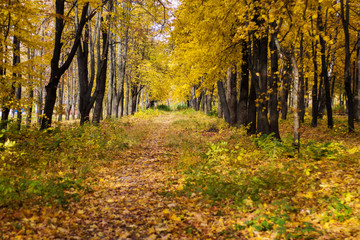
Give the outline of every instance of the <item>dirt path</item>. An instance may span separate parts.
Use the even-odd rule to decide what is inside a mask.
[[[93,193],[85,196],[80,203],[75,205],[69,222],[64,222],[60,228],[57,237],[61,238],[63,237],[77,239],[141,239],[172,238],[164,214],[170,213],[171,209],[176,207],[177,203],[166,197],[158,194],[165,191],[169,179],[168,172],[168,162],[179,156],[178,153],[173,151],[165,147],[165,137],[171,126],[171,118],[166,118],[163,116],[159,117],[149,125],[149,131],[144,140],[138,147],[127,149],[123,156],[133,159],[130,164],[124,165],[122,161],[114,161],[107,168],[103,168],[97,175],[99,179],[99,185],[95,187]]]
[[[89,177],[89,181],[93,183],[92,192],[84,194],[79,202],[74,202],[66,209],[60,209],[56,207],[34,207],[30,210],[26,210],[15,220],[23,226],[20,231],[16,229],[16,223],[11,223],[14,232],[6,236],[17,236],[17,239],[223,239],[222,232],[227,229],[232,229],[233,223],[231,219],[218,214],[215,208],[211,208],[210,203],[195,194],[188,196],[176,193],[180,188],[181,174],[175,170],[176,161],[181,155],[179,145],[175,143],[180,140],[174,132],[174,122],[179,121],[186,118],[178,115],[166,114],[147,119],[137,119],[128,126],[134,131],[141,131],[146,132],[140,144],[133,145],[121,152],[121,156],[115,156],[108,164],[99,166]],[[178,127],[177,131],[184,132],[185,127]],[[238,235],[233,239],[241,239]],[[191,144],[196,145],[192,138]]]

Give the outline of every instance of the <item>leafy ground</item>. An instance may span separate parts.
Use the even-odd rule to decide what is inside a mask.
[[[105,121],[100,127],[88,126],[80,128],[75,125],[64,125],[46,132],[29,130],[19,133],[10,130],[4,134],[12,141],[2,144],[0,176],[0,238],[7,239],[315,239],[360,239],[360,170],[359,166],[360,134],[346,134],[345,119],[337,118],[334,130],[329,131],[321,125],[318,129],[311,129],[306,121],[302,129],[303,140],[300,153],[292,147],[292,139],[285,134],[291,132],[291,119],[281,122],[282,142],[274,140],[269,136],[248,137],[243,129],[228,128],[221,120],[188,110],[173,112],[155,111],[141,112],[132,117]]]

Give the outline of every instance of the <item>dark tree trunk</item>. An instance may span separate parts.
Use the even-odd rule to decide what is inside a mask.
[[[22,78],[20,77],[22,76],[16,73],[13,73],[14,81],[15,84],[17,81],[15,93],[15,97],[19,107],[18,106],[17,113],[17,123],[16,121],[17,126],[17,130],[20,130],[21,128],[22,116],[22,112],[21,103],[20,105],[22,91],[21,88],[21,84],[18,80],[18,78]],[[20,41],[17,36],[14,36],[13,39],[14,52],[13,53],[13,66],[15,66],[19,64],[20,62]]]
[[[222,109],[220,96],[218,93],[218,99],[217,110],[217,114],[218,118],[222,118],[223,116],[223,110]]]
[[[123,116],[124,102],[124,86],[126,70],[127,58],[128,38],[128,26],[127,28],[126,26],[124,39],[120,39],[120,47],[118,56],[119,56],[118,62],[119,62],[118,66],[119,76],[118,93],[117,93],[115,106],[116,110],[116,117],[121,117]]]
[[[117,86],[116,79],[116,51],[115,38],[115,34],[114,34],[110,32],[109,41],[109,53],[110,57],[109,66],[109,77],[107,102],[106,115],[107,118],[111,118],[115,113],[113,110],[114,108],[116,97],[116,84]]]
[[[281,96],[280,94],[281,100],[281,118],[284,120],[286,120],[288,111],[288,102],[290,85],[290,81],[288,73],[290,72],[289,68],[288,67],[288,63],[286,64],[287,68],[284,70],[286,71],[282,77],[282,80],[281,85],[282,83],[281,92]]]
[[[299,107],[300,113],[299,111],[300,116],[300,120],[303,124],[305,116],[305,86],[304,79],[303,56],[303,51],[304,53],[303,44],[303,33],[301,33],[300,46],[300,50],[299,48],[300,54],[300,60],[299,79],[300,88],[299,101]]]
[[[359,120],[360,116],[360,31],[358,31],[358,36],[357,53],[357,68],[356,66],[357,72],[356,79],[355,96],[355,114],[355,118],[358,122],[360,119]]]
[[[317,51],[316,47],[317,45],[317,41],[316,41],[312,43],[313,60],[314,70],[314,81],[312,91],[312,121],[311,126],[313,127],[317,127],[318,111],[318,72],[317,74],[318,69],[317,60],[316,62],[317,56]]]
[[[258,103],[257,114],[257,133],[266,134],[270,134],[270,128],[268,118],[268,106],[267,95],[268,97],[267,89],[268,85],[267,78],[267,56],[268,38],[267,34],[259,39],[255,38],[254,45],[254,58],[255,56],[254,62],[258,62],[258,65],[255,65],[256,76],[257,88],[257,99]]]
[[[247,121],[247,113],[248,107],[247,107],[249,91],[249,54],[248,44],[244,39],[242,42],[242,56],[241,75],[241,79],[239,82],[240,95],[239,99],[238,108],[238,127],[242,126],[246,126],[248,122]]]
[[[77,53],[78,72],[79,84],[79,93],[80,97],[79,101],[80,121],[80,125],[90,121],[89,117],[91,109],[93,106],[96,96],[91,97],[92,87],[93,89],[94,75],[95,70],[94,67],[94,56],[92,53],[90,62],[91,68],[91,72],[90,83],[89,80],[88,64],[89,48],[89,41],[91,46],[91,52],[94,52],[93,46],[94,44],[90,36],[89,24],[85,31],[83,43],[79,45]]]
[[[249,100],[248,105],[248,109],[247,118],[248,116],[247,122],[249,126],[248,130],[248,134],[255,134],[256,132],[256,102],[255,104],[256,98],[256,93],[254,81],[252,80],[251,82]],[[252,78],[253,80],[253,77]]]
[[[10,108],[7,106],[2,106],[2,114],[1,118],[0,129],[6,129],[8,124],[9,115],[10,111]],[[6,74],[6,69],[2,68],[0,68],[0,77],[3,78]],[[15,90],[13,86],[11,88],[10,96],[13,96],[15,94]],[[2,81],[4,80],[2,79],[1,79]]]
[[[141,90],[137,85],[136,83],[132,83],[131,90],[131,102],[132,100],[131,109],[131,113],[129,114],[133,115],[136,111],[138,102],[138,94],[140,94]]]
[[[44,114],[41,124],[41,129],[45,129],[51,126],[54,107],[55,106],[57,89],[59,82],[61,77],[70,65],[80,43],[80,39],[83,28],[85,26],[87,19],[87,14],[89,6],[89,3],[86,3],[83,8],[80,22],[77,30],[76,31],[74,42],[72,46],[71,50],[66,60],[63,65],[59,67],[60,57],[63,44],[62,39],[62,35],[64,28],[65,24],[64,19],[64,14],[65,0],[56,0],[56,16],[57,14],[55,25],[55,42],[53,54],[51,62],[51,70],[49,83],[45,86],[46,92]]]
[[[332,109],[331,103],[332,103],[330,91],[330,84],[328,76],[327,64],[326,59],[326,43],[322,36],[320,35],[321,55],[322,69],[321,74],[323,81],[325,89],[325,102],[327,113],[328,124],[328,128],[333,128],[333,124]],[[324,27],[322,21],[321,14],[321,10],[320,5],[318,9],[319,13],[318,22],[319,26],[319,30],[322,32],[324,31]]]
[[[345,38],[345,55],[344,76],[344,80],[345,90],[347,97],[348,119],[348,126],[349,132],[353,132],[355,131],[354,124],[355,114],[354,103],[354,99],[351,87],[350,63],[351,54],[350,51],[350,45],[349,22],[349,18],[350,16],[349,11],[350,9],[349,0],[345,0],[345,6],[344,4],[344,0],[340,0],[341,10],[341,16],[342,22]]]
[[[236,74],[237,76],[236,70],[236,66],[230,68],[228,68],[226,82],[227,80],[226,89],[226,98],[230,116],[229,123],[231,126],[235,126],[237,122],[237,81]]]
[[[280,139],[279,127],[278,125],[279,113],[277,107],[278,109],[278,99],[277,101],[278,95],[278,66],[279,54],[275,43],[276,33],[272,33],[274,34],[271,34],[270,49],[271,53],[271,76],[269,84],[270,86],[271,91],[270,96],[270,132],[273,133],[275,138]],[[276,26],[277,25],[273,26],[275,28]]]
[[[222,81],[218,81],[217,83],[219,98],[221,106],[222,111],[224,115],[225,121],[228,123],[230,123],[230,114],[228,106],[226,99],[225,93],[225,89],[224,89]]]
[[[58,112],[58,121],[62,121],[63,110],[62,106],[63,104],[64,88],[64,80],[62,80],[61,85],[61,87],[59,89],[59,100],[58,105],[59,103],[59,108],[57,108],[61,111]]]
[[[108,50],[109,46],[108,34],[107,29],[103,28],[102,31],[103,47],[102,51],[102,55],[100,59],[98,59],[98,70],[96,78],[96,89],[95,91],[97,92],[94,110],[93,118],[92,122],[97,125],[98,124],[99,124],[101,119],[103,107],[103,101],[105,92],[107,71]]]
[[[129,115],[129,107],[130,89],[129,91],[130,87],[130,82],[129,75],[127,75],[125,76],[126,88],[124,102],[124,115]]]

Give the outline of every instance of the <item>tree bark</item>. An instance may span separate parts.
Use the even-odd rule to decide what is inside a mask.
[[[237,81],[236,74],[237,76],[236,70],[236,66],[227,69],[227,76],[226,80],[227,84],[226,85],[226,96],[227,104],[230,116],[229,121],[230,126],[235,126],[237,122]]]
[[[249,93],[249,54],[248,44],[244,39],[241,44],[242,46],[242,54],[241,75],[241,80],[239,81],[239,85],[240,93],[238,107],[238,127],[247,125],[247,109],[248,111],[247,105]]]
[[[288,75],[289,70],[288,63],[286,63],[286,67],[285,72],[283,68],[282,71],[281,92],[280,96],[281,102],[281,119],[285,120],[287,119],[288,107],[288,100],[289,96],[290,84],[289,73]]]
[[[107,71],[108,49],[109,47],[108,30],[104,28],[103,27],[102,32],[103,46],[101,58],[99,59],[98,60],[98,67],[96,79],[96,87],[95,92],[97,92],[96,97],[95,105],[94,109],[93,120],[92,119],[93,124],[98,125],[100,122],[102,115],[103,105],[103,101],[105,92]]]
[[[345,0],[345,4],[344,5],[344,0],[340,0],[341,12],[341,17],[345,38],[345,56],[344,75],[344,79],[345,91],[347,96],[348,120],[348,128],[349,132],[353,132],[355,131],[354,124],[355,115],[354,108],[354,100],[352,91],[351,86],[350,63],[351,54],[350,51],[350,45],[349,22],[349,18],[350,16],[349,11],[350,9],[349,0]]]
[[[303,45],[303,33],[301,33],[300,44],[300,50],[299,48],[300,55],[299,53],[300,60],[299,79],[300,89],[299,100],[300,120],[303,124],[305,116],[305,89],[304,76],[303,57],[304,50]]]
[[[256,132],[256,123],[257,125],[256,118],[256,102],[255,104],[256,98],[256,93],[254,81],[254,77],[250,78],[252,79],[250,88],[250,92],[248,106],[248,111],[247,115],[248,117],[247,122],[249,126],[248,130],[248,134],[255,134]]]
[[[267,76],[267,60],[268,38],[267,34],[259,39],[255,37],[254,42],[254,55],[256,82],[255,86],[257,91],[256,92],[258,106],[257,111],[257,133],[266,134],[270,134],[270,128],[268,118],[268,104],[267,95],[268,97],[267,90],[268,85]]]
[[[359,119],[360,117],[360,31],[358,31],[358,36],[357,53],[357,72],[356,79],[355,96],[355,118],[358,122],[360,119]]]
[[[224,115],[225,121],[228,123],[230,123],[230,114],[227,102],[226,100],[225,89],[224,89],[222,81],[218,81],[217,84],[218,90],[218,94],[220,101],[221,108]]]
[[[271,34],[270,48],[271,56],[271,75],[269,84],[271,89],[269,106],[270,104],[270,133],[274,133],[274,137],[278,139],[280,139],[279,127],[278,122],[279,117],[278,106],[278,85],[278,66],[279,54],[275,44],[276,35],[277,33],[275,32]],[[277,25],[272,26],[275,28],[276,26]]]
[[[293,104],[294,112],[294,145],[298,147],[299,149],[300,145],[300,131],[299,133],[300,125],[299,105],[299,95],[300,91],[299,76],[299,72],[296,60],[294,54],[291,55],[291,60],[293,72],[293,82],[294,86],[293,91],[294,91],[293,96],[294,106]]]
[[[55,7],[56,5],[56,10],[55,33],[55,41],[52,59],[51,60],[51,67],[50,78],[48,83],[45,87],[46,91],[44,114],[41,121],[41,130],[45,129],[51,126],[53,113],[54,108],[56,100],[57,88],[61,77],[70,65],[76,52],[79,45],[82,31],[87,21],[91,16],[87,17],[87,13],[89,8],[89,3],[85,3],[82,11],[81,18],[78,28],[76,31],[75,36],[74,42],[71,48],[70,52],[67,56],[67,58],[63,64],[59,66],[61,52],[63,44],[62,39],[62,35],[65,25],[64,16],[65,0],[56,0]]]
[[[321,55],[322,69],[321,74],[323,84],[324,82],[325,98],[325,103],[327,112],[328,124],[328,128],[333,128],[332,105],[331,107],[332,103],[330,89],[330,82],[328,76],[328,71],[326,57],[326,43],[321,34],[320,37]],[[324,25],[322,21],[321,7],[319,4],[318,9],[318,20],[317,18],[318,24],[318,28],[320,32],[324,32]]]
[[[312,119],[311,126],[313,127],[317,127],[318,111],[318,69],[317,60],[316,62],[317,56],[317,50],[316,48],[317,44],[317,40],[314,42],[313,40],[312,45],[313,58],[314,72],[314,81],[312,91]]]
[[[31,125],[32,119],[32,115],[34,100],[33,101],[34,95],[34,85],[32,81],[33,81],[31,74],[29,74],[28,77],[28,83],[29,87],[28,92],[30,103],[30,104],[27,109],[26,124],[27,127],[29,128]],[[28,60],[30,60],[35,57],[35,51],[31,51],[29,47],[28,50]]]
[[[22,114],[21,102],[22,88],[21,83],[19,80],[21,77],[21,75],[14,72],[13,75],[14,79],[14,83],[16,83],[15,97],[19,107],[17,109],[17,120],[16,122],[17,130],[21,130]],[[20,62],[20,41],[17,36],[14,36],[13,39],[14,52],[13,53],[13,65],[14,67],[18,65]]]

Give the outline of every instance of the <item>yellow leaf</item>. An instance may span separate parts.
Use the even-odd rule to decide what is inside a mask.
[[[157,239],[157,235],[155,234],[153,234],[151,235],[145,239],[149,240],[152,240]]]
[[[174,214],[169,218],[172,220],[177,221],[181,221],[181,218],[177,216]]]
[[[162,211],[164,212],[162,213],[166,214],[170,214],[170,213],[169,209],[166,209]]]
[[[304,196],[307,198],[312,199],[313,197],[313,192],[309,192]]]

